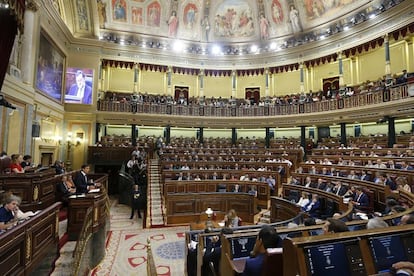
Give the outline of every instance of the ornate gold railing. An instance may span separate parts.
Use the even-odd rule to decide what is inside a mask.
[[[151,247],[150,238],[148,238],[147,241],[147,275],[157,275],[156,268],[153,256]]]
[[[84,254],[89,240],[92,236],[93,228],[93,208],[89,206],[86,213],[84,223],[81,230],[79,238],[77,241],[73,255],[74,259],[74,264],[72,272],[72,275],[84,275],[84,272],[89,271],[89,260],[84,261]]]
[[[136,113],[139,114],[160,114],[180,116],[194,116],[217,117],[242,117],[269,116],[288,115],[312,113],[339,110],[352,108],[363,107],[370,105],[379,104],[384,102],[397,101],[409,97],[407,85],[390,87],[389,89],[381,89],[374,91],[365,92],[349,97],[337,99],[333,99],[310,103],[279,105],[256,106],[246,107],[221,107],[190,105],[173,105],[149,103],[138,103]],[[132,106],[130,102],[108,101],[98,101],[98,111],[119,112],[132,112]]]

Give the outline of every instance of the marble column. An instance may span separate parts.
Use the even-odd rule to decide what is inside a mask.
[[[236,72],[234,69],[232,72],[232,93],[231,95],[234,99],[236,96]]]
[[[237,132],[236,128],[232,128],[232,145],[236,145],[237,139]]]
[[[343,75],[343,67],[342,52],[339,52],[338,55],[338,65],[339,69],[338,67],[339,73],[339,89],[343,89],[345,87]]]
[[[300,74],[300,92],[303,93],[305,89],[304,88],[304,73],[303,62],[301,62],[299,66]]]
[[[300,126],[301,133],[300,140],[300,144],[305,150],[306,146],[306,127],[304,126]]]
[[[346,127],[346,123],[340,123],[340,132],[341,130],[340,134],[341,142],[340,140],[341,144],[342,144],[346,146],[347,144],[347,140]]]
[[[131,127],[131,138],[132,146],[134,146],[134,148],[137,144],[136,140],[137,136],[137,128],[136,124],[132,124]]]
[[[168,125],[167,125],[164,130],[164,136],[166,144],[169,144],[170,143],[171,133],[171,127]]]
[[[393,147],[396,142],[395,122],[395,118],[391,117],[387,117],[388,121],[388,147],[391,148]]]
[[[271,128],[267,127],[265,129],[265,147],[268,148],[270,147],[270,129]]]
[[[39,15],[37,12],[39,7],[36,1],[31,0],[27,1],[26,8],[24,15],[24,31],[22,43],[22,48],[21,61],[22,59],[21,65],[22,81],[29,85],[33,85],[35,73],[36,57],[36,47],[33,45],[37,45],[39,36],[34,35],[38,33],[39,25]]]
[[[388,35],[387,33],[384,37],[384,41],[385,57],[385,70],[386,78],[387,80],[392,78],[391,75],[390,55],[390,52],[389,39]]]
[[[198,136],[199,143],[203,143],[204,142],[203,139],[204,141],[203,137],[204,127],[199,127],[199,131],[198,129],[199,133],[199,138]]]

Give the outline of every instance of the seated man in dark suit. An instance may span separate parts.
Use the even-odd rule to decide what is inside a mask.
[[[313,194],[312,196],[312,200],[306,205],[301,209],[306,212],[312,217],[318,217],[320,209],[320,203],[319,198],[317,194]]]
[[[357,186],[355,189],[356,193],[354,198],[352,202],[356,209],[362,211],[368,207],[369,207],[369,199],[368,195],[364,193],[361,187]]]
[[[255,276],[262,275],[263,262],[265,257],[266,249],[271,248],[276,248],[280,243],[280,238],[277,233],[274,227],[268,225],[264,225],[260,231],[253,250],[252,252],[253,258],[247,259],[244,270],[242,276]]]
[[[81,166],[81,171],[77,173],[74,179],[74,185],[75,183],[77,193],[87,193],[89,190],[97,188],[100,185],[93,183],[93,179],[88,180],[87,174],[88,174],[90,170],[90,166],[86,164],[85,164]]]

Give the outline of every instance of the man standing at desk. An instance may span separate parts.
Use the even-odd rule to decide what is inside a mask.
[[[87,174],[88,174],[90,170],[90,166],[86,164],[85,164],[81,166],[81,171],[77,173],[74,179],[74,182],[76,187],[76,191],[80,193],[87,193],[89,190],[94,189],[97,187],[94,183],[92,179],[90,180],[88,180]]]

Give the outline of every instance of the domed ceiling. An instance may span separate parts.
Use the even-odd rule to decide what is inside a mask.
[[[405,0],[245,0],[110,0],[86,0],[66,1],[52,0],[75,37],[95,38],[124,45],[138,46],[142,48],[169,49],[173,50],[178,41],[186,48],[186,53],[197,54],[206,54],[237,55],[268,52],[277,49],[293,47],[324,39],[329,36],[346,31],[363,22],[378,16],[397,5]]]
[[[210,0],[202,1],[190,0],[186,1],[122,0],[113,0],[109,1],[101,0],[98,3],[100,29],[115,30],[157,36],[204,42],[221,41],[240,42],[272,39],[299,33],[305,30],[311,29],[338,18],[362,7],[372,1],[368,0],[266,0],[252,1],[228,0],[218,1]]]

